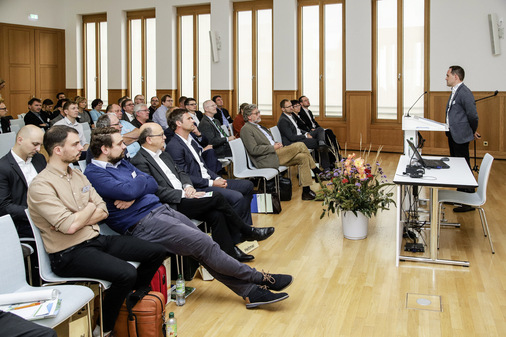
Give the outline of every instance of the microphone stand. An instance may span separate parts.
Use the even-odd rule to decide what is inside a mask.
[[[472,171],[474,171],[477,173],[479,173],[479,167],[478,167],[476,162],[477,158],[476,153],[476,140],[475,138],[473,142],[474,144],[474,165],[472,169]],[[494,93],[494,94],[488,96],[475,100],[475,103],[483,100],[497,96],[498,92],[500,91],[496,90]]]

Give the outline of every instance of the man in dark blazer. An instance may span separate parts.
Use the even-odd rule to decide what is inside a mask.
[[[127,121],[131,123],[135,119],[134,108],[135,105],[133,101],[129,98],[126,99],[121,102],[121,107],[123,111],[123,114],[121,119]]]
[[[213,239],[218,243],[223,250],[239,261],[244,262],[252,260],[254,256],[245,254],[234,245],[245,240],[264,240],[274,232],[274,227],[264,228],[256,228],[246,225],[221,194],[215,193],[209,197],[203,197],[206,192],[199,192],[193,187],[190,177],[184,172],[178,169],[169,154],[164,151],[165,145],[163,137],[158,136],[163,133],[163,128],[155,123],[147,123],[141,127],[139,141],[142,146],[138,153],[131,161],[138,169],[154,177],[158,184],[158,189],[156,193],[162,203],[166,203],[189,218],[205,221],[211,226]]]
[[[189,136],[195,127],[193,120],[190,114],[184,110],[180,109],[175,109],[169,116],[168,122],[169,126],[176,134],[172,139],[167,146],[167,150],[178,167],[189,175],[193,185],[196,189],[200,189],[204,191],[211,191],[222,194],[236,212],[246,224],[252,225],[251,213],[250,206],[252,197],[253,183],[248,180],[223,179],[207,167],[201,155],[199,145]]]
[[[41,171],[46,167],[46,161],[43,155],[39,153],[43,138],[44,133],[39,127],[32,125],[28,125],[21,128],[16,137],[16,142],[12,150],[0,159],[0,216],[10,214],[16,226],[20,237],[34,237],[28,221],[25,211],[27,207],[27,191],[32,179]]]
[[[228,126],[232,124],[233,120],[230,115],[227,109],[223,107],[223,100],[221,96],[219,95],[215,95],[212,99],[217,105],[217,113],[215,117],[216,118],[222,123],[222,125]]]
[[[219,120],[215,118],[217,115],[217,105],[212,100],[208,100],[203,103],[204,115],[199,126],[199,129],[213,147],[214,150],[219,158],[231,157],[232,153],[228,142],[236,138],[232,135],[233,136],[229,136],[222,128],[222,124]]]
[[[41,113],[42,105],[42,101],[37,98],[31,98],[28,103],[29,112],[24,116],[25,125],[35,125],[45,130],[49,129],[50,125],[48,119],[47,121]]]
[[[203,117],[203,113],[202,112],[198,110],[198,104],[197,102],[194,98],[190,97],[186,98],[184,102],[184,106],[188,111],[191,115],[197,127],[198,127]]]
[[[464,69],[459,66],[450,66],[446,75],[446,82],[448,87],[451,87],[452,91],[446,107],[446,122],[449,126],[449,131],[446,132],[450,151],[450,156],[455,157],[461,157],[465,158],[470,168],[470,164],[469,145],[470,141],[481,138],[481,135],[476,131],[478,126],[478,116],[474,96],[469,88],[463,82],[465,75]],[[474,210],[471,206],[464,205],[453,210],[456,212],[464,212]],[[473,188],[467,192],[474,192]]]
[[[5,117],[8,111],[6,106],[2,99],[0,97],[0,119],[1,129],[1,133],[6,133],[11,132],[10,123],[10,121],[8,117]]]

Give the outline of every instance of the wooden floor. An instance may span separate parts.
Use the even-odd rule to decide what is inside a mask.
[[[294,282],[287,290],[291,298],[279,303],[247,311],[243,300],[217,281],[205,282],[198,277],[187,284],[197,288],[182,308],[170,302],[166,311],[174,311],[177,319],[179,336],[408,336],[506,336],[506,231],[503,226],[506,215],[505,192],[506,161],[496,160],[493,164],[487,202],[485,207],[496,252],[492,256],[488,240],[483,235],[477,210],[457,216],[447,207],[449,219],[460,221],[463,225],[461,229],[443,229],[439,256],[470,261],[470,268],[402,262],[395,268],[395,209],[382,213],[370,221],[368,238],[360,241],[351,241],[343,238],[340,219],[334,215],[320,220],[321,202],[300,201],[300,188],[294,185],[293,201],[282,203],[283,211],[278,215],[254,215],[253,219],[255,226],[274,226],[277,232],[269,239],[260,243],[260,247],[252,253],[257,257],[250,265],[255,268],[275,273],[288,273],[294,276]],[[442,311],[406,309],[407,293],[441,296]],[[383,168],[392,181],[399,154],[383,154]]]

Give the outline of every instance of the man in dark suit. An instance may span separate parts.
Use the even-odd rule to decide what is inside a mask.
[[[149,109],[147,105],[143,103],[139,104],[134,105],[134,115],[135,117],[133,121],[131,122],[133,126],[137,127],[135,128],[140,128],[143,124],[148,123],[153,121],[149,119]]]
[[[49,129],[49,121],[44,119],[41,113],[42,105],[42,101],[37,98],[31,98],[28,103],[29,112],[24,116],[25,125],[35,125],[45,130]]]
[[[27,191],[28,187],[35,176],[46,167],[46,161],[43,155],[39,153],[43,138],[44,133],[39,127],[32,125],[28,125],[21,128],[16,137],[16,142],[12,150],[0,159],[0,216],[10,214],[16,226],[20,237],[34,237],[28,221],[25,211],[27,207]]]
[[[121,107],[123,111],[122,119],[131,123],[135,119],[134,108],[135,105],[133,101],[129,98],[126,99],[121,102]]]
[[[229,179],[225,180],[209,169],[202,158],[200,150],[197,143],[193,140],[190,134],[195,127],[193,120],[190,114],[181,109],[176,109],[168,117],[169,126],[176,134],[168,144],[167,150],[179,168],[187,173],[190,177],[194,187],[206,191],[211,191],[222,194],[227,200],[236,212],[246,224],[252,225],[251,213],[250,206],[252,197],[253,183],[248,180],[239,180]]]
[[[221,96],[220,95],[216,95],[211,99],[216,103],[217,107],[217,113],[215,117],[216,118],[222,123],[220,124],[227,126],[227,127],[233,123],[233,120],[230,115],[227,109],[223,107],[223,100]]]
[[[459,66],[450,66],[446,75],[446,82],[448,87],[451,87],[452,92],[448,101],[446,108],[446,122],[450,128],[446,133],[450,151],[450,156],[455,157],[461,157],[465,158],[470,168],[470,164],[469,145],[470,141],[481,138],[481,135],[476,131],[478,126],[478,116],[474,96],[469,88],[463,82],[465,75],[464,69]],[[454,209],[455,212],[464,212],[474,210],[471,206],[465,205]],[[473,193],[474,189],[468,191]]]
[[[284,99],[280,103],[282,113],[278,121],[277,125],[281,134],[283,145],[286,146],[296,142],[302,142],[310,149],[319,150],[319,154],[321,159],[321,165],[326,169],[330,168],[330,162],[328,154],[328,147],[325,142],[325,132],[321,127],[309,132],[307,132],[300,128],[304,126],[300,119],[293,112],[293,106],[290,100]]]
[[[215,151],[218,158],[231,157],[232,155],[230,147],[228,142],[236,138],[233,135],[229,136],[222,127],[221,122],[215,118],[217,115],[217,105],[212,100],[208,100],[203,103],[204,115],[199,126],[199,129],[213,147]]]
[[[0,113],[1,133],[6,133],[11,132],[10,123],[10,122],[9,118],[5,117],[8,111],[6,106],[1,97],[0,99]]]
[[[193,187],[190,177],[184,172],[178,169],[169,154],[164,151],[165,147],[163,128],[155,123],[147,123],[140,128],[139,142],[142,147],[136,156],[130,162],[139,169],[155,178],[158,184],[158,189],[156,193],[162,203],[166,203],[189,218],[205,221],[211,226],[213,239],[219,244],[220,248],[239,261],[244,262],[252,260],[254,256],[245,254],[233,244],[247,240],[264,240],[274,232],[274,227],[262,228],[254,228],[245,224],[221,194],[215,193],[210,196],[205,196],[206,192],[199,192]]]

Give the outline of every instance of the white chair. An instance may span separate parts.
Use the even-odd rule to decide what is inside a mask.
[[[12,132],[8,132],[10,133],[1,133],[0,136],[0,158],[2,157],[9,152],[14,145],[16,141],[16,133]]]
[[[277,126],[274,126],[269,129],[271,132],[273,136],[275,142],[283,143],[282,142],[282,137],[279,130]],[[285,166],[279,165],[281,166],[277,169],[281,172],[283,172],[290,168]],[[299,173],[299,186],[301,186],[300,175]],[[297,166],[298,174],[300,169],[299,166]],[[291,173],[289,170],[289,175],[291,178]]]
[[[26,113],[21,113],[23,114],[20,114],[16,117],[19,119],[23,119],[24,120],[24,115],[25,117]],[[22,122],[24,123],[24,121]]]
[[[10,128],[12,133],[17,134],[19,132],[20,128],[20,126],[16,124],[11,124]]]
[[[99,287],[99,303],[101,336],[103,337],[103,330],[102,332],[103,324],[102,299],[103,291],[111,287],[111,282],[103,280],[83,277],[60,277],[53,272],[51,268],[49,256],[44,247],[44,246],[39,228],[34,224],[27,208],[26,213],[33,232],[34,236],[36,242],[39,266],[39,271],[41,279],[52,284],[71,282],[88,282],[97,283]]]
[[[266,181],[275,178],[277,182],[278,170],[273,168],[265,168],[257,169],[259,168],[252,169],[247,167],[247,157],[246,150],[241,139],[236,139],[229,142],[230,147],[232,152],[233,162],[233,173],[235,177],[240,178],[264,178],[264,191],[266,191]],[[278,189],[278,184],[276,184],[276,188]],[[265,198],[265,199],[267,203],[267,198]]]
[[[11,126],[16,125],[20,128],[19,129],[23,127],[24,125],[25,127],[25,124],[24,119],[11,119],[10,122],[11,122]]]
[[[82,125],[85,138],[88,143],[89,144],[91,140],[91,129],[89,123],[85,122],[81,122],[83,123],[79,123]]]
[[[86,160],[79,160],[78,162],[79,166],[79,170],[80,169],[83,174],[85,170],[87,165],[86,162]]]
[[[20,243],[14,223],[9,214],[0,218],[0,230],[2,234],[0,237],[0,294],[16,293],[21,292],[31,292],[40,290],[40,287],[33,287],[28,285],[26,281],[22,252]],[[89,335],[91,335],[91,319],[90,302],[94,296],[93,291],[87,287],[76,285],[62,285],[58,286],[49,286],[46,288],[56,289],[60,292],[59,297],[62,301],[59,313],[56,317],[33,321],[36,323],[48,327],[53,328],[66,320],[83,307],[87,305]]]
[[[441,190],[438,195],[439,211],[441,213],[443,203],[454,203],[472,206],[478,209],[485,238],[487,235],[493,255],[495,253],[484,209],[482,207],[486,202],[487,185],[492,165],[494,159],[488,152],[484,157],[481,166],[478,178],[478,187],[476,193],[470,193],[448,190]],[[438,232],[439,234],[439,227]]]

